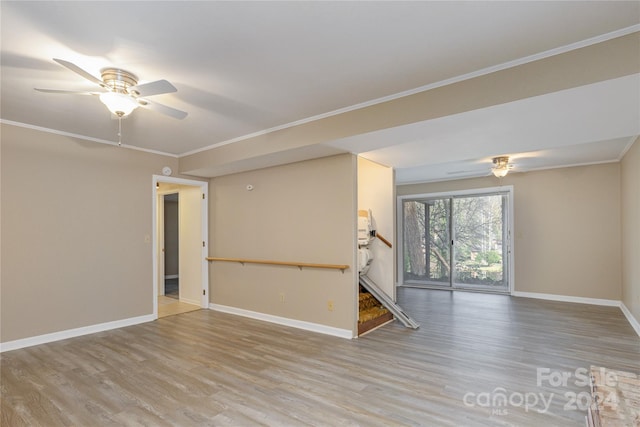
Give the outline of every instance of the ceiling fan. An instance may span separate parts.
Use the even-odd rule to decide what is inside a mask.
[[[515,166],[511,163],[509,163],[510,159],[509,156],[500,156],[492,158],[493,166],[491,170],[492,174],[497,178],[501,178],[505,177],[508,173]]]
[[[159,80],[138,85],[138,78],[130,72],[116,68],[105,68],[101,70],[101,80],[71,62],[55,58],[54,61],[94,83],[106,90],[105,92],[72,91],[62,90],[34,88],[38,91],[48,93],[60,94],[93,95],[98,96],[108,109],[120,119],[127,116],[137,107],[141,107],[161,113],[177,119],[184,119],[189,113],[146,99],[146,97],[162,94],[176,92],[177,90],[168,80]]]
[[[484,163],[474,162],[479,164],[478,168],[463,170],[448,171],[446,175],[463,175],[471,177],[472,176],[488,176],[493,175],[498,178],[503,178],[514,168],[514,164],[510,162],[510,156],[500,156],[491,158],[493,165],[489,172],[486,172]]]

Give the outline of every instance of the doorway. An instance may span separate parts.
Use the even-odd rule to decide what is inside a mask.
[[[512,244],[511,239],[512,219],[512,192],[510,188],[499,188],[480,191],[408,196],[401,197],[399,206],[400,232],[403,242],[399,249],[403,267],[398,282],[408,285],[505,293],[509,293],[512,288]]]
[[[161,245],[162,249],[161,257],[164,257],[164,272],[163,295],[169,298],[179,300],[180,281],[179,268],[179,218],[179,192],[163,194],[164,225],[158,224],[162,228],[163,236]]]
[[[156,318],[204,308],[208,308],[208,266],[205,259],[208,249],[208,204],[208,183],[204,182],[163,176],[153,176],[153,311]]]

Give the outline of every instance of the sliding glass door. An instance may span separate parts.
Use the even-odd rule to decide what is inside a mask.
[[[402,278],[403,283],[504,292],[509,292],[509,253],[510,249],[509,232],[509,191],[478,194],[458,194],[449,196],[405,198],[401,202],[402,216],[402,251],[403,269]]]

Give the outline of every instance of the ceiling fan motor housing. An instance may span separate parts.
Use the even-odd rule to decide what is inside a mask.
[[[133,74],[124,70],[112,68],[106,68],[101,71],[101,77],[106,87],[116,92],[129,94],[128,88],[137,85],[138,80],[136,76]]]

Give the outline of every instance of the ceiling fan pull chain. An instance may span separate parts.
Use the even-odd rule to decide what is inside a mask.
[[[119,130],[118,131],[118,146],[121,147],[121,127],[122,116],[120,114],[118,117]]]

